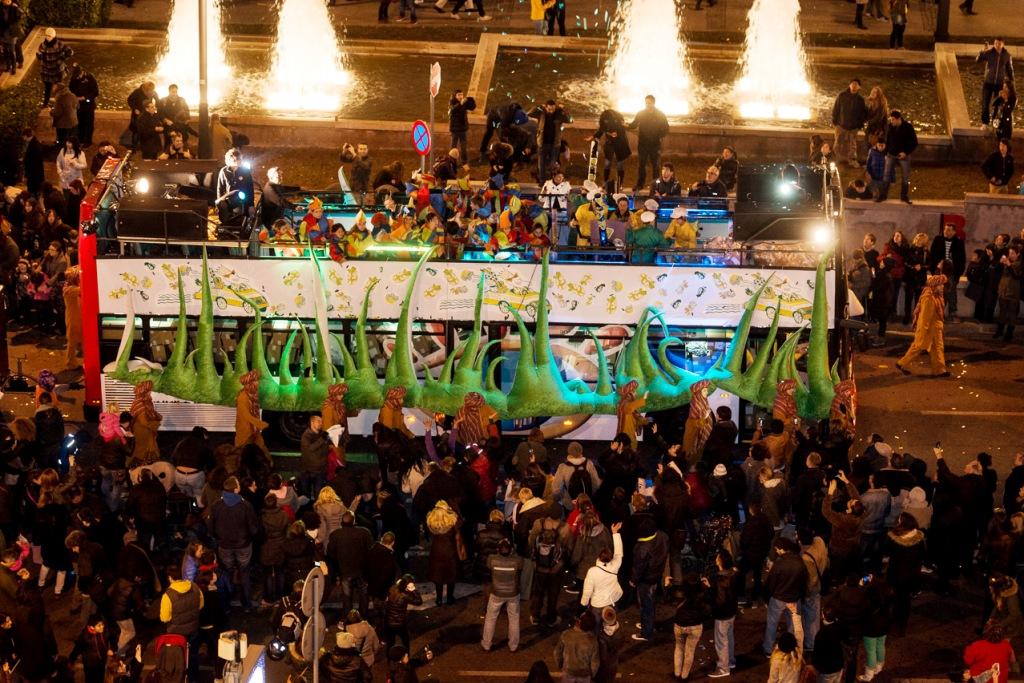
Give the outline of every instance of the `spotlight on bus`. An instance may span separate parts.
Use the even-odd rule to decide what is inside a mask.
[[[817,248],[823,250],[831,245],[834,240],[834,231],[829,225],[822,223],[813,227],[810,235],[812,244]]]
[[[245,201],[247,196],[245,192],[240,190],[239,194],[239,198],[241,201]]]
[[[150,182],[148,178],[144,177],[138,179],[135,183],[134,187],[136,194],[148,194],[150,187]]]

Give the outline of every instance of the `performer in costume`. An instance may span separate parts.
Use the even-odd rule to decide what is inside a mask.
[[[334,384],[329,387],[327,396],[321,408],[321,412],[323,429],[326,430],[335,425],[340,425],[347,433],[348,429],[348,412],[344,402],[344,398],[348,390],[348,385],[345,383]]]
[[[457,426],[457,439],[460,444],[467,445],[475,443],[482,446],[488,438],[490,425],[498,416],[497,412],[486,404],[484,397],[479,392],[470,392],[465,395],[463,405],[457,413],[455,422]]]
[[[383,405],[380,410],[378,420],[380,424],[390,429],[400,432],[409,439],[415,436],[406,425],[403,410],[404,401],[407,391],[405,387],[393,387],[387,391]]]
[[[904,374],[909,374],[908,365],[921,353],[928,352],[932,373],[936,376],[950,376],[946,369],[944,354],[944,293],[948,279],[946,273],[949,269],[947,265],[948,261],[944,261],[940,268],[940,273],[928,277],[914,311],[914,341],[901,359],[896,363],[896,367]]]
[[[156,411],[152,399],[153,381],[146,380],[135,386],[134,399],[129,411],[132,417],[131,431],[135,438],[132,454],[132,466],[147,465],[160,459],[160,453],[157,444],[157,433],[163,417]]]
[[[240,377],[241,388],[236,397],[236,430],[234,443],[237,448],[251,443],[258,445],[265,453],[267,449],[263,439],[262,431],[269,425],[260,418],[259,384],[260,376],[259,370],[251,370]]]
[[[619,397],[616,409],[618,420],[616,433],[629,435],[632,449],[636,452],[637,446],[637,436],[647,420],[640,412],[646,403],[646,393],[640,398],[635,397],[638,384],[637,380],[632,380],[618,388]]]
[[[57,395],[55,390],[57,383],[56,377],[50,370],[46,369],[39,372],[37,379],[37,384],[35,392],[35,406],[38,410],[40,406],[40,396],[45,393],[49,393],[51,400],[51,405],[57,408]]]
[[[300,221],[299,241],[304,242],[308,241],[313,244],[322,244],[330,233],[334,221],[324,216],[323,202],[318,198],[312,198],[307,207],[307,213]]]
[[[694,383],[690,388],[691,394],[691,401],[689,407],[689,414],[685,424],[683,442],[688,462],[695,462],[699,460],[713,427],[713,416],[709,405],[707,393],[710,384],[709,380],[704,379]]]

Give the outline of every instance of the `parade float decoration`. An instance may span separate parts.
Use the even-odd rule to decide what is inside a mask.
[[[550,282],[548,258],[542,261],[537,302],[528,311],[510,298],[497,302],[519,332],[519,352],[510,389],[500,389],[495,370],[507,357],[490,353],[499,340],[482,341],[481,307],[485,302],[484,274],[477,281],[472,331],[445,360],[437,376],[425,366],[423,382],[418,379],[413,354],[412,304],[417,300],[417,281],[429,258],[429,252],[418,261],[407,280],[393,345],[382,384],[370,359],[366,319],[377,280],[369,282],[356,320],[352,347],[328,329],[328,285],[319,261],[311,255],[313,319],[312,330],[300,323],[290,333],[280,355],[289,359],[296,344],[302,345],[297,375],[284,361],[272,372],[265,347],[264,328],[269,302],[253,298],[253,292],[232,292],[255,317],[239,340],[232,357],[222,356],[223,372],[217,373],[214,340],[214,297],[205,252],[198,284],[201,307],[195,326],[195,348],[189,350],[189,319],[181,270],[176,273],[178,312],[173,350],[165,365],[131,358],[136,319],[129,295],[126,322],[117,359],[104,370],[112,378],[133,384],[150,381],[156,391],[193,402],[233,406],[246,374],[257,370],[260,406],[275,411],[319,411],[334,386],[344,385],[344,404],[350,410],[381,408],[388,388],[405,388],[404,406],[432,413],[457,414],[467,394],[477,392],[504,419],[560,415],[616,414],[619,396],[615,388],[636,382],[636,395],[646,395],[645,411],[665,410],[689,404],[695,383],[702,393],[719,388],[766,409],[773,407],[779,385],[791,392],[798,417],[811,420],[840,418],[850,425],[855,417],[855,390],[851,380],[840,381],[835,367],[828,364],[828,309],[825,254],[818,263],[813,282],[813,302],[801,325],[777,345],[780,317],[786,310],[781,294],[766,302],[772,274],[750,289],[734,334],[724,353],[701,375],[679,368],[670,361],[668,349],[684,342],[671,335],[663,313],[652,305],[641,309],[633,334],[611,367],[597,338],[592,335],[597,351],[597,377],[593,387],[580,379],[565,379],[551,349],[548,296]],[[748,352],[748,337],[755,310],[772,315],[767,336],[752,357]],[[798,345],[805,331],[810,335],[804,359],[806,383],[797,368]],[[660,328],[663,337],[652,349],[651,330]],[[522,312],[534,314],[532,333]]]

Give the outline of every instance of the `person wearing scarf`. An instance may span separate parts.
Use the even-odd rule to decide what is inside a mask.
[[[688,417],[685,423],[683,445],[688,461],[693,462],[699,460],[713,427],[713,418],[708,401],[707,392],[710,382],[706,380],[701,380],[690,386],[691,400]]]
[[[940,265],[940,273],[928,277],[913,313],[914,339],[910,347],[904,355],[896,364],[897,369],[904,374],[911,374],[908,368],[909,364],[919,355],[925,352],[929,354],[931,369],[934,376],[944,377],[950,375],[945,365],[944,348],[944,294],[948,279],[946,273],[949,269],[947,260]]]
[[[266,448],[261,431],[269,425],[261,419],[260,412],[259,387],[260,374],[258,370],[252,370],[239,377],[243,389],[236,395],[236,431],[234,443],[237,448],[251,443],[256,445],[266,452]]]
[[[616,409],[618,420],[616,434],[626,434],[630,439],[631,447],[634,452],[637,448],[637,435],[647,421],[639,411],[646,405],[646,393],[638,399],[635,394],[639,384],[635,379],[618,388],[619,398]]]
[[[404,401],[407,391],[405,387],[393,387],[387,390],[383,406],[381,407],[378,420],[380,424],[389,429],[400,432],[409,439],[415,437],[406,425],[403,411]]]
[[[483,445],[487,441],[489,425],[497,418],[497,413],[485,403],[484,397],[479,392],[468,392],[464,398],[464,403],[457,413],[455,423],[457,430],[457,441],[463,445],[476,444]]]
[[[131,431],[135,438],[131,459],[133,466],[151,464],[160,459],[160,453],[157,444],[157,434],[163,417],[155,409],[152,398],[153,382],[148,379],[135,386],[134,399],[129,410],[132,419],[131,424]]]
[[[347,383],[339,383],[329,386],[327,397],[320,409],[323,423],[323,428],[327,430],[336,425],[340,425],[346,433],[348,430],[348,415],[347,408],[344,401],[348,388]]]

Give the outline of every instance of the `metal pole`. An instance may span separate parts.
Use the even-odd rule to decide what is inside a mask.
[[[207,14],[207,0],[198,0],[199,32],[199,158],[209,159],[212,155],[208,97],[207,38],[208,21]]]
[[[936,42],[948,42],[950,38],[949,31],[950,5],[950,0],[938,0],[937,17],[936,26],[934,34],[934,38]]]
[[[311,617],[313,621],[313,651],[312,655],[313,683],[319,683],[319,650],[320,646],[318,630],[319,626],[318,622],[318,618],[320,611],[322,596],[322,585],[321,583],[323,575],[318,572],[316,578],[313,594],[314,600],[314,608]]]

